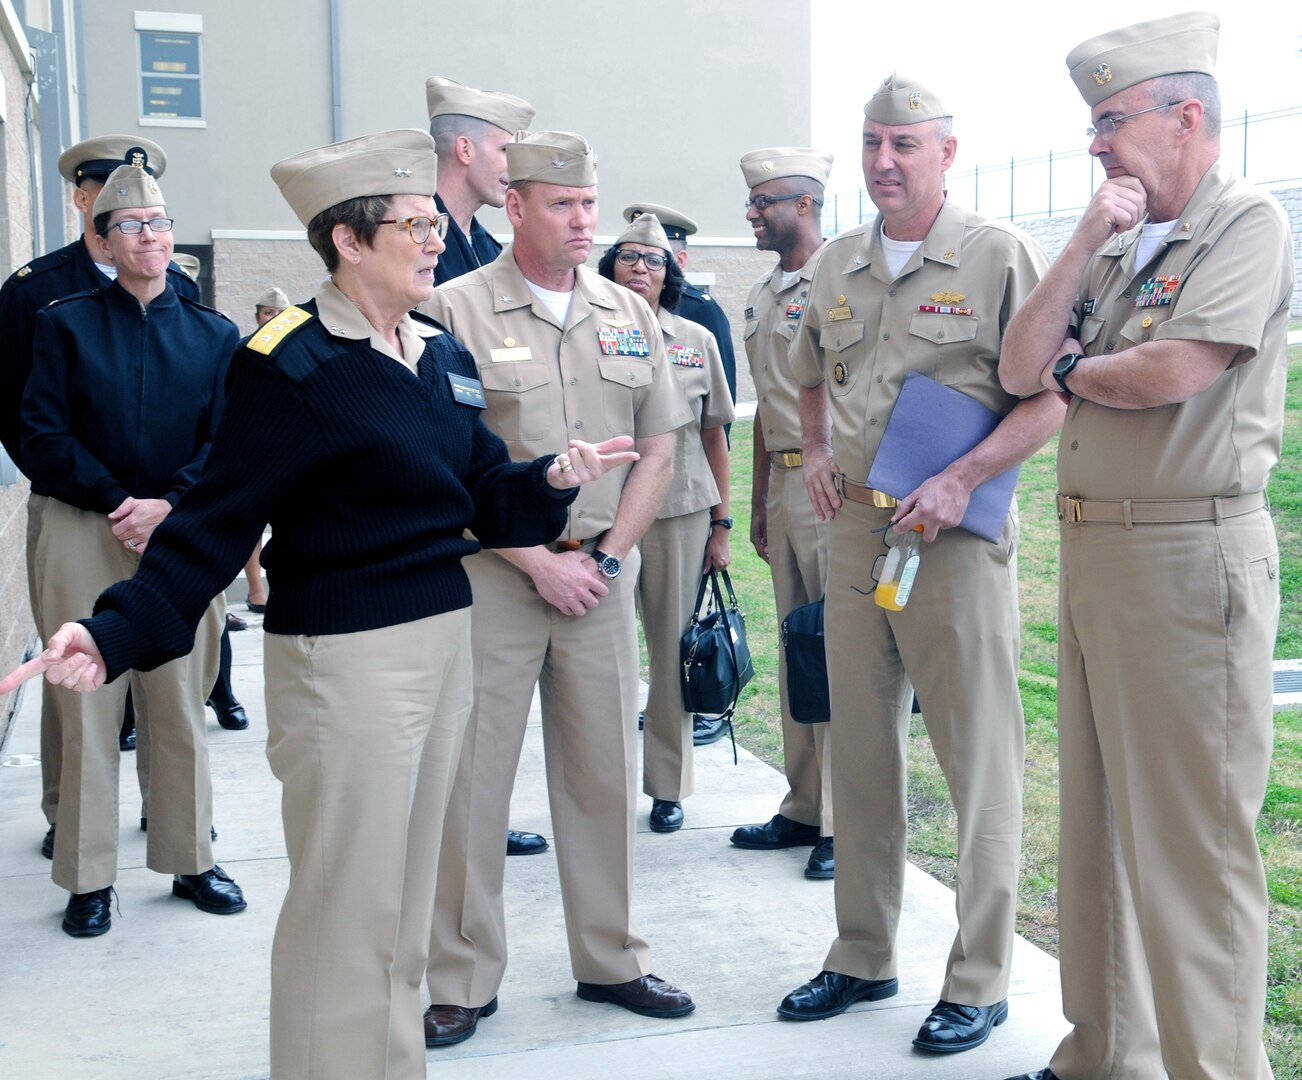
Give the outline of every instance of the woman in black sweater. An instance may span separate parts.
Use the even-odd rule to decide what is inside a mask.
[[[483,401],[474,360],[454,338],[411,309],[429,297],[447,218],[436,213],[434,144],[424,132],[404,129],[315,149],[278,164],[271,172],[331,274],[312,301],[288,309],[245,341],[232,360],[227,408],[200,479],[152,537],[138,573],[100,596],[92,618],[60,627],[42,656],[0,681],[0,695],[37,672],[64,686],[89,690],[131,668],[148,669],[187,652],[206,603],[238,572],[267,520],[274,531],[262,560],[274,585],[264,621],[269,762],[284,786],[283,815],[292,876],[272,948],[271,1069],[273,1077],[425,1077],[419,986],[425,965],[443,812],[471,702],[469,584],[459,560],[481,547],[536,546],[560,534],[577,485],[636,458],[627,438],[596,445],[572,442],[566,453],[516,465],[480,418]]]

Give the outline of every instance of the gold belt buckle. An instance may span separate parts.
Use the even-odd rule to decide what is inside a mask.
[[[871,489],[872,505],[877,508],[884,509],[890,509],[895,508],[898,504],[898,500],[884,492],[875,489]]]
[[[1072,523],[1083,523],[1083,500],[1071,497],[1063,496],[1063,504],[1059,509],[1059,519]]]
[[[781,454],[783,464],[788,468],[795,468],[803,466],[803,455],[801,451],[784,451]]]

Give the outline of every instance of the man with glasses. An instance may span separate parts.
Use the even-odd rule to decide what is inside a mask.
[[[1280,455],[1294,253],[1282,207],[1220,164],[1220,94],[1214,74],[1220,21],[1209,13],[1186,13],[1128,26],[1084,41],[1066,57],[1071,78],[1092,112],[1091,148],[1107,173],[1055,264],[1012,322],[999,370],[1011,393],[1058,390],[1070,401],[1058,454],[1060,541],[1059,667],[1060,832],[1059,915],[1064,1011],[1073,1028],[1035,1080],[1165,1076],[1257,1080],[1273,1075],[1262,1042],[1266,980],[1268,899],[1254,827],[1264,799],[1272,750],[1272,658],[1279,607],[1279,559],[1265,488]]]
[[[745,346],[758,399],[754,425],[751,540],[758,555],[770,565],[779,624],[794,608],[822,598],[826,577],[827,529],[816,519],[801,481],[800,425],[797,384],[788,364],[788,349],[807,303],[810,282],[823,245],[820,216],[825,184],[832,166],[833,156],[812,148],[775,147],[751,151],[739,163],[750,194],[745,205],[758,250],[776,252],[779,262],[750,289],[745,312]],[[812,849],[803,874],[812,880],[835,877],[829,724],[797,724],[789,713],[786,656],[779,650],[779,681],[785,773],[790,787],[776,814],[767,822],[737,828],[730,842],[745,849],[774,849],[809,845]]]
[[[159,186],[141,162],[121,166],[108,177],[93,205],[94,230],[117,271],[113,284],[52,303],[35,316],[33,369],[21,407],[22,450],[34,497],[44,497],[43,524],[33,555],[39,604],[38,629],[46,641],[61,624],[84,614],[102,590],[134,572],[153,532],[202,471],[222,407],[225,372],[239,335],[230,319],[176,292],[168,269],[174,235]],[[174,875],[171,892],[211,914],[231,914],[246,907],[241,890],[213,861],[211,841],[212,793],[207,754],[204,702],[215,679],[224,603],[219,597],[209,606],[189,655],[89,696],[53,687],[62,726],[61,793],[53,855],[53,880],[71,893],[63,921],[64,932],[81,938],[109,931],[118,846],[118,726],[129,681],[144,725],[153,713],[147,866]]]
[[[117,272],[94,230],[92,209],[104,182],[116,167],[139,158],[146,170],[156,178],[163,176],[167,160],[162,148],[150,140],[122,135],[106,135],[79,142],[62,153],[57,161],[60,174],[73,188],[73,203],[82,223],[82,235],[66,246],[36,258],[12,274],[0,289],[0,334],[7,345],[0,355],[0,444],[24,473],[20,440],[20,408],[24,389],[32,369],[35,314],[51,301],[89,290],[105,288]],[[41,849],[46,858],[52,858],[57,816],[62,737],[60,720],[50,687],[43,681],[41,732],[42,809],[49,824]],[[149,769],[147,733],[142,730],[137,737],[134,713],[129,695],[120,734],[120,749],[129,750],[140,744],[137,766],[142,799],[147,798]],[[39,626],[39,596],[32,561],[40,531],[45,497],[32,495],[28,500],[27,571],[32,611]],[[201,294],[196,283],[175,262],[168,267],[170,284],[180,294],[198,300]]]
[[[840,836],[836,897],[837,935],[817,976],[789,994],[777,1008],[785,1019],[814,1020],[837,1015],[855,1002],[892,997],[898,991],[896,945],[907,853],[907,751],[913,688],[957,815],[956,933],[939,999],[912,1042],[920,1050],[947,1054],[979,1047],[1006,1017],[1020,858],[1024,724],[1018,686],[1017,513],[1015,501],[993,522],[994,541],[959,527],[975,487],[1017,465],[1045,442],[1061,421],[1063,405],[1047,392],[1021,402],[1000,387],[996,371],[1004,327],[1048,266],[1039,245],[1015,228],[968,213],[946,196],[943,179],[957,152],[950,109],[927,86],[896,73],[887,77],[864,108],[862,164],[865,182],[879,217],[830,240],[818,265],[789,359],[800,389],[805,484],[820,519],[831,523],[825,618],[828,671],[836,750],[832,766]],[[994,431],[910,492],[873,490],[867,483],[906,377],[917,372],[952,387],[989,409]],[[890,613],[874,601],[874,587],[891,542],[917,526],[925,543],[908,605]]]
[[[534,689],[540,689],[547,777],[572,967],[579,997],[654,1017],[679,1017],[695,1008],[689,995],[650,973],[650,949],[631,921],[637,749],[638,663],[633,595],[640,562],[636,543],[655,516],[672,477],[672,432],[692,416],[667,363],[659,325],[645,301],[585,268],[597,220],[596,156],[582,136],[564,132],[522,133],[506,147],[510,183],[505,205],[515,241],[496,261],[438,288],[425,309],[468,347],[478,363],[488,423],[518,461],[565,448],[568,439],[632,435],[641,460],[587,486],[572,505],[563,538],[547,546],[481,552],[464,560],[476,600],[472,642],[475,700],[455,777],[443,835],[427,980],[432,1004],[424,1016],[427,1046],[449,1046],[473,1036],[480,1018],[493,1015],[506,964],[502,836]]]

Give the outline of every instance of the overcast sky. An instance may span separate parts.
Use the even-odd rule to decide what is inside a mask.
[[[982,212],[1008,213],[1007,169],[985,171],[1016,158],[1056,155],[1054,204],[1071,204],[1073,178],[1087,199],[1088,162],[1061,158],[1061,154],[1085,149],[1089,112],[1067,75],[1066,54],[1085,38],[1138,21],[1143,8],[1129,0],[1097,0],[1083,4],[1051,4],[1014,0],[977,6],[868,4],[849,0],[813,0],[813,143],[837,156],[830,190],[847,194],[862,186],[859,152],[863,105],[886,74],[896,69],[926,83],[954,109],[959,149],[952,177],[969,176],[974,166],[981,166]],[[1234,5],[1206,6],[1221,17],[1218,71],[1226,119],[1302,106],[1302,4],[1280,0],[1235,0]],[[1302,116],[1248,126],[1248,174],[1253,180],[1302,176]],[[1047,201],[1043,186],[1047,168],[1026,168],[1018,178],[1019,214],[1023,197]],[[1227,127],[1222,150],[1241,168],[1243,129]],[[951,189],[971,206],[970,178],[951,182]]]

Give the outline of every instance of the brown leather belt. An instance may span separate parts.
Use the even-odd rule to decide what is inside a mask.
[[[836,478],[836,486],[841,495],[847,500],[866,505],[870,505],[880,509],[892,509],[898,505],[898,500],[886,493],[849,480],[843,473],[837,473]]]
[[[1057,494],[1058,519],[1073,524],[1124,524],[1128,529],[1137,524],[1182,523],[1213,521],[1219,524],[1226,518],[1244,515],[1267,505],[1265,492],[1255,492],[1232,497],[1167,500],[1084,500]]]
[[[789,469],[800,468],[803,464],[803,456],[801,450],[770,451],[770,462],[777,467]]]
[[[575,551],[580,550],[590,545],[595,547],[598,538],[591,538],[586,540],[578,540],[570,539],[554,541],[546,545],[552,552]]]

